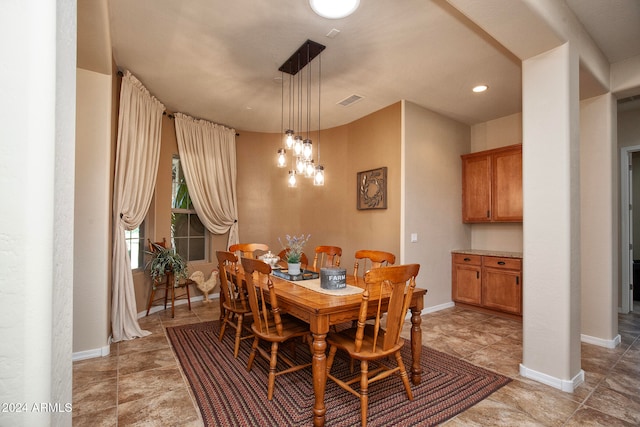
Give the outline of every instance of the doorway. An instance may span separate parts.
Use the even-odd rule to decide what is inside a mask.
[[[622,232],[621,239],[622,280],[621,293],[621,313],[627,313],[634,310],[634,300],[636,305],[640,305],[640,145],[621,148],[621,207],[621,228]]]

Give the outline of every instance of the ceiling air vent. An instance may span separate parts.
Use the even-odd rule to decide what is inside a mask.
[[[338,104],[346,107],[351,105],[363,99],[363,97],[359,95],[353,94],[342,100],[337,103]]]

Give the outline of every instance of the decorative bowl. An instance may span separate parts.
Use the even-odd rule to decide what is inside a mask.
[[[278,256],[274,254],[269,251],[265,254],[259,257],[260,259],[271,266],[272,268],[275,267],[280,259],[279,256]]]

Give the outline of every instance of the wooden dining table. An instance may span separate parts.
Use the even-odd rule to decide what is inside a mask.
[[[358,319],[362,298],[362,294],[342,295],[331,295],[315,291],[299,285],[294,282],[272,275],[272,281],[277,294],[278,304],[282,311],[298,318],[309,324],[313,340],[312,371],[315,400],[313,410],[313,424],[317,427],[324,426],[326,409],[324,400],[326,380],[326,351],[327,347],[326,338],[330,326],[352,321]],[[422,371],[420,362],[422,349],[421,312],[424,306],[425,289],[415,288],[410,305],[411,317],[411,348],[412,360],[410,372],[412,382],[417,385],[421,380]],[[363,279],[347,274],[347,284],[353,286],[364,287]],[[386,311],[387,298],[383,293],[382,302],[382,309]],[[370,296],[371,300],[377,299],[378,295],[373,291]],[[373,316],[376,308],[371,305],[369,314]],[[240,277],[242,273],[241,269],[231,273]],[[261,283],[267,291],[266,283]]]

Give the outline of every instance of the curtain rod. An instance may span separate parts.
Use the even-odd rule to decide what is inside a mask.
[[[165,111],[164,110],[163,115],[167,115],[169,119],[174,119],[175,117],[174,115],[169,113],[169,114]],[[240,134],[238,133],[234,134],[237,136],[240,136]],[[222,125],[220,126],[224,126],[228,128],[228,126]]]

